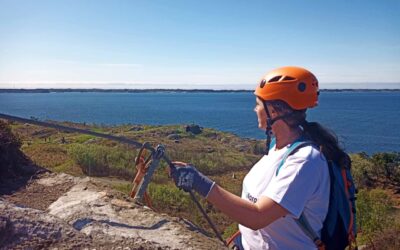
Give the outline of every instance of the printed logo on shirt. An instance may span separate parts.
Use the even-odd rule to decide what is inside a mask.
[[[248,200],[254,203],[258,202],[257,201],[257,198],[253,197],[250,193],[247,193],[247,196],[246,196]]]
[[[245,186],[245,181],[243,184],[242,198],[246,198],[250,201],[254,203],[258,202],[257,201],[257,198],[252,196],[250,193],[250,191],[249,193],[246,185]]]

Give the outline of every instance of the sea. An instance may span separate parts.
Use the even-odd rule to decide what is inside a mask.
[[[194,124],[233,133],[241,137],[261,139],[265,138],[264,132],[258,129],[256,115],[254,111],[255,97],[252,92],[212,92],[152,91],[140,93],[114,92],[61,92],[39,93],[0,93],[0,113],[29,118],[33,117],[43,120],[70,121],[109,125],[128,124],[148,124],[155,125],[178,124]],[[308,121],[316,121],[335,132],[342,146],[350,153],[364,152],[370,155],[380,152],[400,152],[400,91],[321,91],[318,106],[307,111]]]

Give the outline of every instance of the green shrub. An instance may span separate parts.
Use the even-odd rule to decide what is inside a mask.
[[[153,203],[155,207],[163,208],[167,207],[168,208],[174,208],[178,211],[190,211],[190,202],[191,204],[190,197],[185,192],[179,189],[172,185],[158,185],[151,182],[148,187],[148,192]]]
[[[266,148],[265,142],[262,142],[258,141],[254,144],[253,149],[253,153],[257,155],[261,155],[265,154]]]
[[[354,154],[351,155],[352,163],[352,173],[357,186],[357,187],[361,188],[368,187],[376,187],[378,183],[386,183],[400,184],[400,152],[393,152],[391,153],[379,153],[375,154],[371,157],[364,153]]]
[[[68,152],[74,160],[81,168],[84,174],[91,176],[109,176],[109,168],[107,164],[106,157],[106,153],[107,151],[105,147],[94,145],[82,145],[77,144],[69,146]]]
[[[90,176],[107,176],[111,175],[120,177],[124,179],[130,179],[133,177],[134,167],[134,161],[136,152],[130,149],[115,147],[110,147],[98,145],[85,145],[73,144],[69,146],[68,151],[69,154],[73,159],[81,168],[84,173]]]
[[[378,174],[373,163],[368,157],[367,155],[361,154],[354,154],[350,155],[352,163],[352,170],[351,168],[352,175],[354,179],[356,187],[360,188],[369,187],[372,185],[372,178],[377,178]]]
[[[391,153],[378,153],[373,155],[372,158],[373,161],[379,170],[380,168],[384,177],[390,180],[400,183],[400,152],[393,152]]]
[[[89,140],[97,137],[89,135],[83,134],[79,134],[81,135],[76,136],[74,139],[76,143],[84,143]]]
[[[393,203],[390,197],[384,190],[380,189],[373,189],[369,191],[365,189],[359,191],[357,198],[356,204],[357,212],[357,224],[358,230],[362,232],[361,237],[361,241],[365,241],[366,237],[370,237],[372,235],[376,233],[382,232],[394,226],[394,219],[392,213],[392,207]]]
[[[226,152],[217,151],[210,153],[201,152],[193,151],[175,151],[171,148],[168,152],[170,159],[177,160],[193,164],[203,173],[207,175],[211,175],[220,174],[224,173],[228,171],[233,171],[243,169],[243,167],[247,167],[251,166],[258,160],[259,156],[234,151],[235,152],[224,151]]]
[[[228,239],[229,238],[238,231],[238,223],[234,223],[230,224],[224,231],[223,236],[224,239]]]

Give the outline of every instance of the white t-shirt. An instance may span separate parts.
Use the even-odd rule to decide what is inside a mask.
[[[255,203],[261,196],[265,196],[273,200],[290,212],[284,217],[278,219],[266,227],[255,231],[242,225],[238,225],[242,235],[242,242],[244,249],[277,249],[281,250],[288,249],[316,249],[315,245],[309,237],[305,235],[301,228],[296,223],[294,219],[299,217],[303,211],[314,231],[320,234],[324,220],[328,210],[330,180],[328,166],[325,158],[322,153],[313,146],[309,145],[300,148],[286,159],[277,176],[276,171],[283,158],[290,145],[276,151],[274,146],[266,156],[262,157],[253,167],[244,179],[243,183],[242,198]]]

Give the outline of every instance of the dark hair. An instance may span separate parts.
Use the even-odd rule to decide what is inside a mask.
[[[300,110],[295,110],[290,107],[286,102],[280,100],[268,101],[268,103],[281,115],[285,115],[291,113],[291,115],[283,118],[283,119],[292,129],[300,125],[303,129],[304,135],[306,138],[311,140],[320,147],[320,151],[324,154],[328,161],[333,161],[342,167],[350,169],[351,165],[351,161],[350,158],[339,145],[338,138],[334,132],[324,127],[320,124],[316,122],[308,122],[306,119],[306,109]]]

